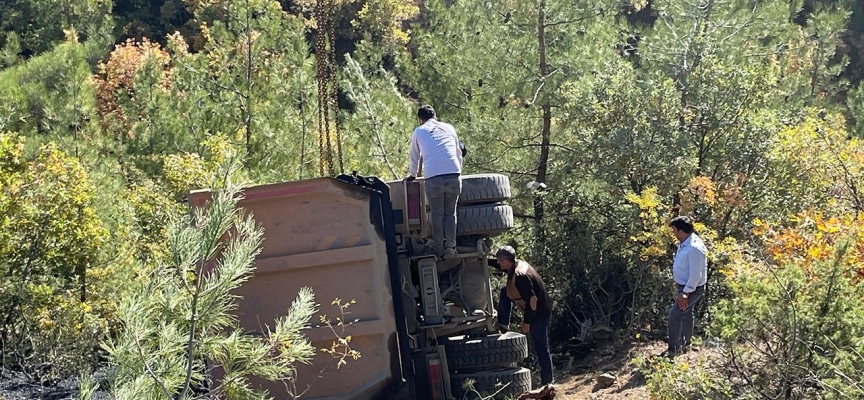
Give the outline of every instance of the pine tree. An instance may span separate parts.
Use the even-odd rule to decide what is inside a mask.
[[[230,314],[236,307],[237,296],[231,292],[248,280],[253,270],[253,260],[260,250],[263,232],[255,223],[252,215],[245,215],[236,206],[241,197],[238,184],[230,180],[238,166],[235,162],[232,168],[223,171],[222,177],[229,177],[213,195],[208,205],[170,223],[168,237],[168,257],[163,261],[144,265],[130,281],[128,293],[120,302],[118,314],[122,327],[118,336],[107,345],[112,364],[117,366],[111,389],[116,399],[187,399],[195,396],[195,391],[207,387],[211,395],[237,399],[269,398],[250,383],[250,376],[289,383],[295,375],[294,364],[310,361],[316,351],[301,333],[317,310],[312,291],[303,288],[284,317],[277,319],[274,326],[265,327],[264,335],[254,337],[244,333]],[[225,374],[220,381],[209,384],[209,375],[214,367],[222,368]]]

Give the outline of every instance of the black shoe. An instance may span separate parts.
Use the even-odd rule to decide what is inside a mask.
[[[657,355],[657,357],[666,358],[672,360],[676,357],[682,354],[680,349],[676,349],[670,348]]]

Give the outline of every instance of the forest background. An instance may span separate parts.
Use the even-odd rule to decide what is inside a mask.
[[[864,397],[864,145],[864,2],[853,0],[330,0],[11,0],[0,3],[0,330],[2,365],[43,381],[54,381],[134,357],[134,338],[158,343],[158,334],[130,314],[145,293],[171,294],[170,283],[155,278],[183,254],[185,195],[195,188],[293,180],[354,171],[388,180],[403,178],[407,170],[407,147],[418,104],[432,103],[442,119],[453,124],[469,149],[465,173],[504,172],[513,181],[516,229],[500,242],[514,244],[546,279],[557,305],[551,330],[555,352],[562,354],[592,326],[607,326],[632,343],[663,336],[671,283],[669,270],[676,243],[668,231],[668,219],[682,213],[693,217],[710,250],[708,291],[698,310],[704,335],[722,342],[723,364],[696,373],[671,365],[653,367],[666,377],[651,390],[669,394],[683,378],[687,392],[715,397]],[[158,380],[118,373],[113,387],[159,392]],[[165,301],[149,317],[173,315],[179,331],[195,325]],[[320,126],[319,102],[331,121],[329,131]],[[225,210],[224,221],[244,222]],[[318,75],[328,76],[321,97]],[[181,282],[196,282],[193,268]],[[530,189],[529,182],[545,183],[546,189]],[[323,47],[330,56],[315,59]]]

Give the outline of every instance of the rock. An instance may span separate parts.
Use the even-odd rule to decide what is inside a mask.
[[[718,349],[723,347],[723,343],[722,342],[719,338],[715,337],[709,337],[708,339],[704,340],[704,346],[707,348],[718,348]]]
[[[610,373],[606,373],[602,374],[596,378],[598,385],[604,388],[611,386],[616,381],[617,377],[614,375]]]
[[[569,348],[569,355],[576,360],[580,360],[586,357],[593,351],[595,347],[593,343],[580,343],[576,345],[571,345]]]
[[[556,395],[556,391],[553,385],[548,384],[541,387],[533,390],[522,394],[516,400],[526,400],[530,399],[545,400],[553,400]]]
[[[614,338],[614,331],[609,327],[605,325],[596,325],[590,329],[587,335],[587,341],[596,342],[602,342],[610,340]]]

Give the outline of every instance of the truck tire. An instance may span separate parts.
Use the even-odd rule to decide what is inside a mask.
[[[531,374],[529,369],[525,368],[517,368],[494,371],[488,371],[469,374],[451,374],[451,391],[455,398],[460,399],[466,398],[471,399],[484,399],[494,395],[493,399],[511,399],[531,390]],[[477,397],[477,394],[464,388],[466,380],[471,380],[474,382],[473,387],[483,397]]]
[[[508,231],[513,228],[513,213],[512,208],[508,205],[497,203],[499,204],[484,204],[457,208],[457,236],[483,236],[492,237]]]
[[[445,348],[448,366],[451,371],[457,371],[461,369],[497,366],[512,366],[528,357],[527,336],[516,332],[508,332],[503,334],[496,334],[485,337],[456,340],[451,340],[445,343]]]
[[[489,203],[494,203],[506,200],[511,197],[511,190],[508,176],[500,174],[476,174],[472,175],[466,175],[461,178],[462,188],[459,198],[459,205],[467,205]]]

